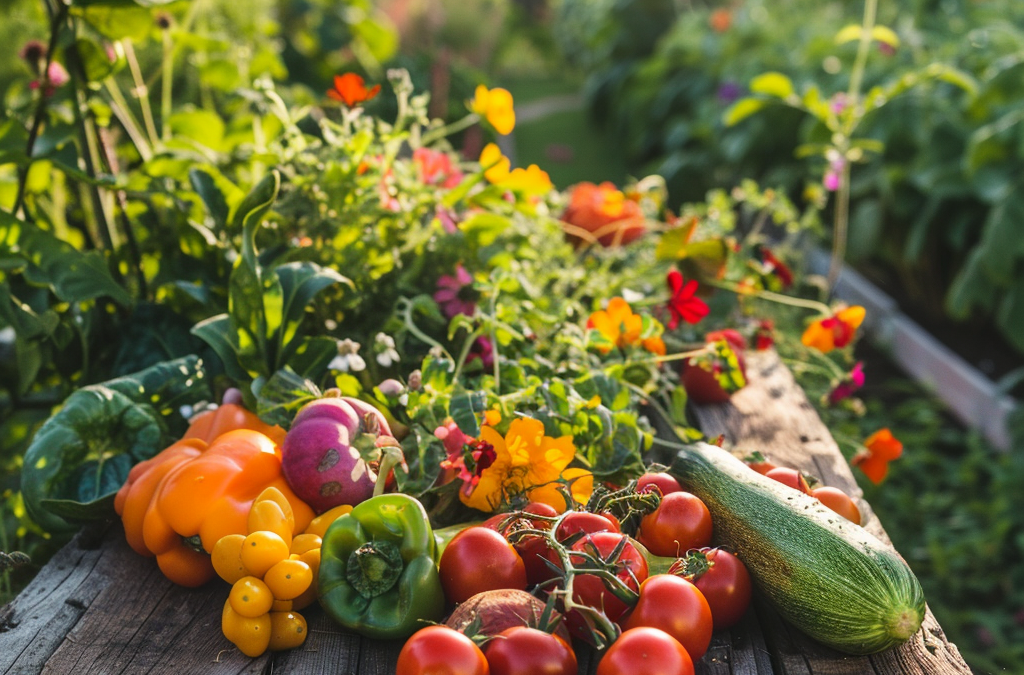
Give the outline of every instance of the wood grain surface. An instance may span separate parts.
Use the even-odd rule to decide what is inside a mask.
[[[22,593],[0,611],[0,673],[74,675],[102,674],[205,675],[272,674],[393,675],[401,643],[368,640],[340,629],[316,606],[303,611],[310,627],[306,644],[295,650],[250,659],[239,652],[220,633],[220,615],[230,587],[218,580],[198,589],[183,589],[165,580],[152,559],[140,557],[127,546],[119,522],[105,528],[84,530],[52,559]],[[697,409],[701,426],[709,436],[724,434],[728,444],[739,453],[760,449],[778,463],[802,469],[856,496],[868,529],[887,542],[886,534],[862,498],[844,458],[802,391],[773,352],[748,356],[749,385],[734,395],[731,403]],[[760,598],[737,627],[716,633],[705,657],[696,665],[698,675],[873,675],[971,673],[954,646],[948,642],[929,611],[923,629],[903,647],[870,657],[850,657],[830,650],[790,627]],[[599,658],[589,649],[578,645],[580,675],[595,672]]]

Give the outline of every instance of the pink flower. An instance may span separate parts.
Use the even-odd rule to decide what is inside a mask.
[[[843,112],[847,104],[847,98],[845,93],[839,92],[833,96],[830,104],[830,108],[833,113],[837,115]]]
[[[473,278],[460,263],[456,265],[455,276],[447,275],[442,275],[437,282],[438,289],[433,296],[447,318],[451,319],[460,314],[472,317],[475,312],[475,293],[472,288]]]
[[[446,188],[453,188],[461,182],[463,174],[457,167],[453,167],[450,156],[443,152],[421,147],[414,151],[413,159],[419,170],[421,180],[428,185],[436,185]]]
[[[843,400],[851,396],[865,384],[865,376],[863,370],[863,362],[857,362],[847,376],[838,384],[833,388],[828,397],[829,403],[834,405]]]
[[[493,344],[489,338],[485,337],[478,337],[475,341],[467,361],[469,363],[478,358],[479,358],[484,369],[489,370],[493,368],[494,363],[493,348]]]
[[[48,97],[53,95],[57,88],[61,87],[68,82],[70,78],[68,72],[60,63],[54,61],[49,64],[46,75],[41,82],[39,79],[30,82],[29,87],[34,90],[41,88],[44,96]]]
[[[830,170],[825,173],[823,180],[823,185],[825,189],[831,192],[834,192],[838,190],[840,185],[840,177],[838,173],[830,169]]]
[[[443,228],[447,234],[453,234],[458,231],[457,220],[458,216],[455,212],[439,206],[436,212],[436,217],[440,222]]]

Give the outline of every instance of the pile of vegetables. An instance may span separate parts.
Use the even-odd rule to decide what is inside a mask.
[[[315,601],[342,627],[373,639],[405,639],[398,673],[424,673],[440,663],[479,673],[576,672],[574,639],[603,650],[598,673],[645,673],[637,653],[650,654],[671,673],[692,673],[716,631],[739,622],[756,587],[795,625],[826,644],[853,654],[873,653],[903,642],[919,628],[924,608],[920,587],[903,561],[860,528],[857,507],[850,497],[756,456],[746,465],[707,443],[690,422],[687,402],[721,402],[746,384],[745,350],[769,348],[776,337],[766,303],[812,313],[803,341],[809,357],[832,378],[830,399],[840,405],[856,387],[849,349],[864,312],[785,292],[795,281],[779,255],[813,220],[778,194],[747,184],[676,214],[665,208],[663,185],[651,178],[629,186],[585,185],[560,196],[540,167],[514,168],[496,145],[485,146],[478,162],[460,162],[404,72],[391,72],[399,116],[387,123],[358,107],[379,91],[349,77],[339,113],[293,116],[276,92],[264,91],[279,135],[265,140],[278,159],[227,212],[221,181],[205,171],[190,177],[203,191],[195,207],[220,224],[233,265],[222,288],[227,310],[201,318],[190,331],[209,347],[212,367],[193,356],[78,390],[39,431],[27,457],[22,487],[27,508],[42,526],[67,527],[116,512],[134,551],[153,558],[170,581],[194,588],[218,576],[230,585],[222,618],[224,637],[250,656],[303,644],[307,629],[299,611]],[[480,87],[462,124],[505,129],[514,124],[510,95]],[[224,390],[221,406],[205,403]]]

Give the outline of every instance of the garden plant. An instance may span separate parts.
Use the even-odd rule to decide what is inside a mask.
[[[907,563],[862,528],[855,498],[760,456],[734,457],[695,426],[692,406],[722,402],[747,384],[746,360],[756,351],[775,350],[803,383],[866,485],[882,485],[903,448],[884,415],[859,399],[866,367],[854,351],[865,310],[832,301],[829,282],[804,273],[799,251],[822,231],[826,192],[835,187],[835,260],[843,258],[849,202],[859,180],[850,165],[890,146],[861,134],[870,111],[925,78],[978,91],[971,78],[950,67],[929,68],[862,95],[869,47],[898,40],[874,23],[874,0],[850,41],[860,46],[844,102],[797,90],[785,74],[759,75],[726,121],[757,122],[768,97],[809,113],[830,134],[807,152],[830,162],[823,189],[808,199],[737,176],[680,203],[674,173],[556,190],[543,166],[513,166],[504,141],[517,127],[513,95],[465,69],[438,88],[435,71],[400,53],[388,17],[370,2],[289,4],[243,12],[227,3],[100,0],[14,2],[10,24],[36,27],[8,71],[0,135],[0,463],[4,488],[0,535],[5,600],[83,524],[120,520],[128,545],[182,587],[224,582],[223,641],[249,656],[299,647],[309,631],[301,610],[317,602],[340,627],[371,638],[405,640],[397,671],[411,674],[458,662],[465,672],[535,672],[540,666],[576,673],[573,639],[604,650],[597,673],[637,672],[636,651],[654,650],[679,673],[693,672],[716,630],[736,624],[757,587],[786,619],[824,644],[850,654],[874,654],[897,646],[919,631],[926,589]],[[773,560],[796,554],[792,589],[775,582]],[[1015,473],[977,471],[975,485],[1010,483]],[[1012,288],[1001,301],[1004,328],[1014,325]],[[718,592],[715,575],[727,572],[732,593]],[[500,624],[528,610],[529,626]],[[831,598],[824,608],[806,605],[810,595]],[[838,579],[857,571],[856,593]],[[724,534],[712,549],[712,518]]]

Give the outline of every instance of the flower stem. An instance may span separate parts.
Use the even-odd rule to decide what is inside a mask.
[[[423,135],[421,141],[421,146],[428,146],[432,143],[443,138],[468,128],[480,120],[479,114],[471,113],[462,119],[445,126],[431,130]]]
[[[159,144],[159,136],[157,132],[150,102],[148,88],[142,75],[140,67],[133,48],[131,40],[125,38],[122,43],[131,74],[135,85],[134,93],[139,102],[142,111],[144,124],[151,144],[155,146]]]
[[[791,306],[815,310],[826,316],[830,316],[833,310],[823,302],[781,294],[765,290],[752,290],[748,291],[728,281],[706,281],[707,285],[730,291],[744,296],[753,297]]]

